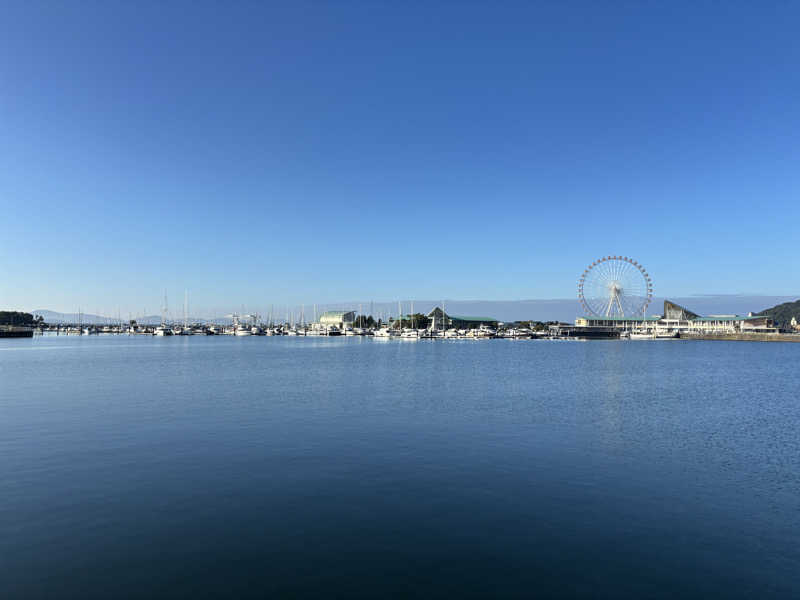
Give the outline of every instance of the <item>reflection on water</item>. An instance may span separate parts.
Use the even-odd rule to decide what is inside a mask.
[[[0,564],[5,598],[55,597],[246,596],[468,596],[677,597],[794,597],[800,595],[800,515],[796,493],[800,487],[800,405],[797,401],[799,345],[708,342],[652,342],[380,341],[360,338],[194,337],[47,337],[0,341],[0,457]]]

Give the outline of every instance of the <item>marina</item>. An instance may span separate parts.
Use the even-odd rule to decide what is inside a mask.
[[[147,335],[156,337],[211,336],[369,337],[378,340],[420,341],[425,340],[609,340],[628,341],[707,340],[800,342],[800,326],[793,317],[787,329],[766,314],[715,314],[703,316],[670,300],[664,299],[662,314],[652,315],[647,312],[653,298],[653,280],[641,263],[627,256],[608,255],[592,262],[580,276],[577,289],[579,306],[585,311],[572,324],[556,321],[520,321],[504,322],[492,317],[453,315],[446,312],[444,300],[424,313],[414,312],[414,301],[410,301],[408,314],[404,314],[402,302],[398,302],[396,314],[364,314],[362,305],[350,310],[327,310],[317,317],[317,304],[313,305],[313,318],[309,323],[305,316],[305,304],[296,312],[287,306],[285,319],[278,320],[272,307],[266,320],[258,313],[232,312],[223,321],[190,319],[188,293],[184,291],[183,320],[170,320],[166,289],[164,293],[160,322],[156,324],[129,319],[126,323],[119,316],[102,324],[83,322],[83,314],[79,309],[76,322],[45,323],[41,316],[27,315],[34,325],[0,330],[1,337],[30,337],[33,332],[60,335]]]
[[[506,323],[489,317],[469,317],[448,315],[440,305],[425,314],[403,314],[400,305],[396,316],[384,321],[352,311],[326,311],[315,322],[262,320],[260,314],[232,313],[226,316],[227,322],[191,322],[186,315],[181,322],[171,322],[164,318],[160,324],[140,324],[135,321],[102,325],[78,323],[41,324],[36,327],[16,328],[17,336],[31,337],[33,333],[51,335],[129,335],[163,337],[205,336],[262,337],[280,336],[299,337],[365,337],[377,340],[428,341],[461,340],[602,340],[631,341],[710,340],[800,342],[800,330],[780,330],[769,317],[754,315],[719,315],[703,317],[666,299],[662,315],[634,316],[610,314],[576,318],[574,323],[518,321]]]

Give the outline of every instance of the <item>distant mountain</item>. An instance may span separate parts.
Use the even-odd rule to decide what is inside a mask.
[[[773,319],[778,326],[782,328],[788,328],[793,317],[800,322],[800,299],[790,302],[785,302],[762,311],[756,314],[763,316],[767,316]]]
[[[113,324],[117,322],[116,317],[106,317],[84,313],[80,315],[77,313],[64,313],[43,309],[31,311],[34,315],[43,317],[45,322],[50,324],[69,323],[76,323],[80,320],[85,324]],[[161,322],[161,317],[157,315],[148,316],[137,318],[138,322],[144,324],[157,324]],[[127,323],[129,318],[123,317],[122,319],[123,323]]]

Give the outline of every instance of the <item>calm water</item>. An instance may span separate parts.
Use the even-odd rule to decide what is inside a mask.
[[[611,597],[800,597],[800,345],[710,342],[383,341],[346,338],[240,338],[60,337],[0,341],[0,594],[3,598],[234,597],[516,596]]]

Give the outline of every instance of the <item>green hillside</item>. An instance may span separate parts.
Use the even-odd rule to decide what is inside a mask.
[[[758,313],[758,315],[771,317],[780,328],[788,328],[791,321],[792,317],[796,318],[799,323],[800,321],[800,299],[793,302],[786,302],[765,310]]]

